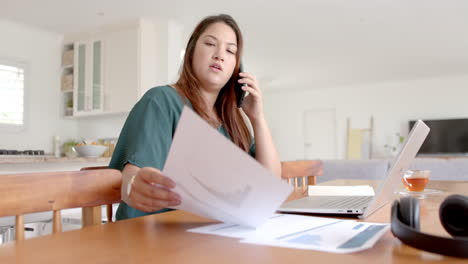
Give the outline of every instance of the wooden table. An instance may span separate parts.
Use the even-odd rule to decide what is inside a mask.
[[[80,230],[66,232],[0,245],[0,263],[148,263],[279,263],[283,264],[298,263],[360,263],[419,263],[429,259],[438,263],[466,263],[466,260],[442,256],[414,249],[404,245],[388,231],[372,249],[352,254],[334,254],[309,250],[303,250],[245,244],[239,243],[237,239],[185,232],[187,229],[216,222],[181,211],[174,211],[167,213],[153,215],[106,224],[87,227]],[[422,230],[434,234],[448,236],[440,224],[437,216],[439,204],[447,194],[455,193],[468,194],[468,182],[429,182],[429,188],[445,191],[442,195],[432,195],[422,201]],[[390,203],[372,215],[365,221],[382,222],[390,222]],[[369,184],[369,181],[342,181],[327,182],[327,184]],[[290,197],[297,198],[301,194],[294,194]]]

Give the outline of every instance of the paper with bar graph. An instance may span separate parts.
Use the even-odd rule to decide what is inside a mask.
[[[330,223],[316,226],[316,227],[280,236],[272,236],[266,233],[261,233],[250,236],[240,242],[246,243],[273,246],[312,250],[316,250],[337,253],[350,253],[364,250],[372,247],[380,238],[386,232],[391,228],[388,224],[361,222],[350,220],[339,220]],[[277,228],[282,228],[278,226]]]
[[[236,146],[227,138],[213,128],[188,107],[184,108],[178,124],[163,172],[167,176],[174,180],[176,184],[174,191],[181,195],[182,199],[181,205],[172,208],[188,211],[198,215],[229,223],[233,223],[245,226],[255,227],[267,221],[291,192],[292,188],[286,183],[266,169],[253,158]]]
[[[231,237],[242,239],[240,242],[244,243],[292,248],[323,251],[337,253],[349,253],[364,250],[372,247],[379,239],[384,234],[390,229],[389,224],[362,222],[331,218],[282,214],[278,214],[273,216],[264,224],[255,229],[227,223],[207,225],[186,230],[190,232],[222,236]]]

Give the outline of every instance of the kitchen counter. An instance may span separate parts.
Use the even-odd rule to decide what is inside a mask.
[[[69,163],[67,162],[87,163],[91,162],[104,163],[109,164],[111,157],[100,157],[96,158],[78,157],[74,158],[62,157],[58,158],[54,156],[16,156],[10,155],[8,156],[0,156],[0,164],[12,164],[35,163]]]
[[[2,174],[17,173],[46,172],[51,171],[74,171],[79,170],[85,167],[108,166],[111,158],[109,157],[89,158],[81,157],[73,158],[63,157],[57,158],[53,156],[4,156],[0,156],[0,177]]]

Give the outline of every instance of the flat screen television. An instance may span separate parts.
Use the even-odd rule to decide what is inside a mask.
[[[468,155],[468,119],[444,119],[442,120],[423,120],[430,128],[429,134],[418,153],[422,155]],[[409,130],[415,125],[415,121],[409,121]]]

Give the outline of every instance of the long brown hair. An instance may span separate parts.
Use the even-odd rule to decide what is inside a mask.
[[[243,39],[242,34],[236,22],[231,16],[224,14],[214,16],[209,16],[203,19],[196,27],[191,35],[187,45],[183,64],[179,78],[175,85],[180,93],[191,102],[193,108],[200,116],[206,120],[210,119],[199,89],[200,82],[195,75],[192,65],[195,48],[198,39],[209,26],[215,23],[221,22],[232,28],[236,35],[237,39],[236,66],[230,79],[220,91],[214,106],[217,114],[233,142],[243,150],[248,151],[250,146],[251,136],[245,120],[236,104],[235,87],[239,70],[240,59],[243,51]]]

